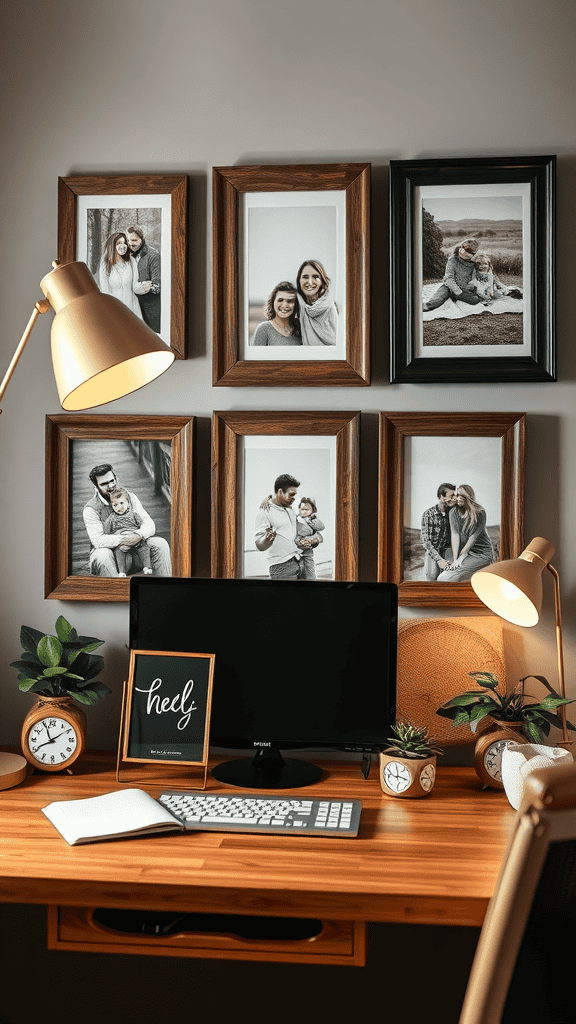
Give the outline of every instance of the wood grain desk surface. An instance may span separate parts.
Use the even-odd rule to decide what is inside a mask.
[[[399,922],[481,925],[515,815],[502,791],[483,790],[472,768],[440,767],[432,796],[410,801],[383,796],[375,763],[368,781],[362,779],[359,763],[325,762],[324,778],[307,789],[278,792],[307,796],[360,798],[364,804],[358,838],[345,838],[190,832],[69,847],[40,810],[54,800],[84,798],[123,788],[116,784],[114,754],[91,751],[83,757],[76,776],[30,775],[20,786],[0,793],[0,898],[1,902],[114,907]],[[130,782],[158,796],[163,786],[150,783],[148,774],[145,781]],[[207,792],[231,791],[209,775]]]

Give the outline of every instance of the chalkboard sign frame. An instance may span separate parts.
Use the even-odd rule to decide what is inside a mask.
[[[138,763],[204,767],[206,776],[209,753],[209,738],[215,654],[141,650],[130,650],[129,677],[124,687],[117,769],[117,780],[122,781],[119,776],[120,761]],[[194,736],[191,742],[182,742],[179,747],[174,728],[174,715],[180,715],[180,724],[186,719],[194,723]],[[138,723],[154,721],[154,728],[141,731]],[[163,717],[166,713],[170,715],[169,728],[162,730]],[[175,681],[165,675],[170,669],[178,671]],[[162,678],[158,676],[160,658],[162,669]],[[192,716],[197,710],[201,717],[195,720]],[[197,747],[199,756],[193,756]],[[155,677],[149,686],[151,676]]]

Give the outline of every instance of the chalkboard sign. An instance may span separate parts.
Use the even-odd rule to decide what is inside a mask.
[[[123,760],[196,765],[206,765],[208,761],[210,716],[215,654],[202,654],[132,650],[123,716]]]

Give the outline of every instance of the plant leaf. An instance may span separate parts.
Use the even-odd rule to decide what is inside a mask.
[[[467,674],[476,680],[480,686],[492,689],[496,689],[499,685],[499,680],[493,673],[487,672],[471,672]]]
[[[57,638],[61,641],[68,641],[76,638],[76,631],[66,619],[62,615],[57,618],[55,626]]]
[[[26,672],[30,674],[36,673],[37,675],[42,673],[42,666],[40,662],[31,662],[27,660],[15,661],[17,662],[10,663],[10,667],[14,667],[20,671]]]
[[[18,683],[19,689],[23,692],[27,692],[39,681],[36,679],[26,678],[28,679],[21,679]]]
[[[55,666],[59,664],[62,653],[62,646],[59,640],[53,636],[43,636],[38,644],[37,651],[38,656],[42,664],[46,666]]]
[[[475,703],[484,702],[488,701],[492,702],[493,699],[484,694],[480,694],[476,691],[468,691],[453,698],[444,705],[443,708],[458,707]]]
[[[491,711],[490,707],[482,706],[475,706],[470,713],[470,718],[471,722],[474,722],[476,726],[480,721],[489,716]]]
[[[20,642],[25,651],[36,655],[38,644],[44,635],[42,632],[27,626],[22,626],[20,633]]]
[[[88,687],[79,686],[79,690],[84,691],[88,689],[95,692],[99,697],[103,697],[112,692],[110,688],[104,683],[100,682],[90,683]]]
[[[558,696],[548,695],[538,706],[546,710],[550,710],[565,704],[573,703],[574,701],[567,698],[563,698]]]
[[[91,705],[96,702],[97,696],[93,691],[67,690],[68,693],[75,699],[81,703],[87,705]]]
[[[48,667],[43,670],[43,676],[50,678],[63,675],[66,673],[66,668],[63,666],[54,666],[52,667]]]
[[[525,721],[523,728],[524,735],[530,740],[537,743],[541,737],[541,731],[535,721],[529,719]]]
[[[470,720],[468,712],[464,710],[459,710],[453,720],[453,726],[459,726],[465,724],[470,724]]]

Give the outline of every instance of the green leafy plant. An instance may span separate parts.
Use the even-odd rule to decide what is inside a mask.
[[[472,732],[476,732],[479,723],[488,716],[500,722],[523,722],[522,730],[527,739],[532,742],[539,742],[543,736],[548,736],[552,725],[561,728],[562,722],[559,716],[554,713],[556,708],[574,702],[558,695],[543,676],[527,676],[520,679],[521,693],[517,689],[509,693],[498,692],[499,679],[490,672],[471,672],[467,674],[486,692],[468,691],[453,698],[436,711],[437,715],[452,719],[455,726],[468,724]],[[527,696],[524,692],[524,683],[531,678],[537,679],[549,690],[549,694],[544,700],[533,703],[526,703]],[[574,725],[567,721],[568,728],[576,732]]]
[[[60,615],[55,625],[56,635],[47,635],[28,626],[21,626],[20,639],[23,650],[20,660],[13,662],[10,667],[17,669],[19,690],[26,692],[34,692],[47,696],[70,696],[82,704],[91,705],[111,691],[103,682],[93,682],[103,669],[104,661],[102,657],[91,653],[104,642],[94,637],[78,636],[77,632],[64,617]]]
[[[387,749],[385,753],[393,753],[405,757],[424,759],[438,753],[442,753],[442,748],[433,742],[429,736],[427,728],[416,727],[406,722],[401,721],[392,726],[393,737],[388,737],[388,742],[393,745]]]

